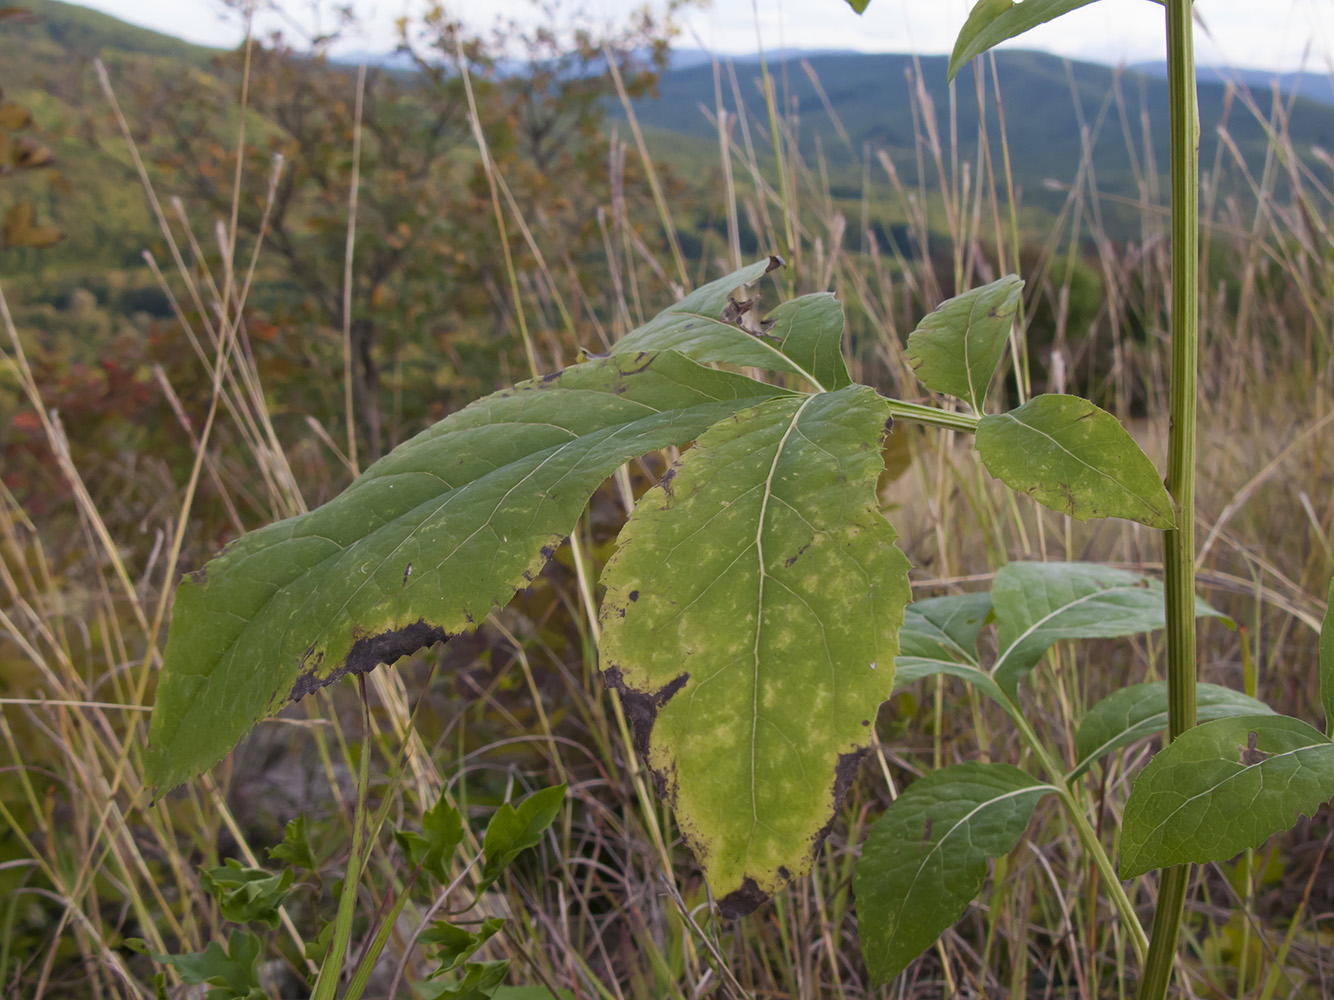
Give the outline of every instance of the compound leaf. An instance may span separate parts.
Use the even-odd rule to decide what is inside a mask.
[[[837,382],[831,354],[839,354],[843,327],[841,307],[828,295],[805,296],[779,307],[774,313],[780,319],[795,313],[823,311],[822,323],[807,331],[799,331],[788,322],[774,338],[768,333],[750,332],[741,326],[742,316],[755,302],[746,300],[740,310],[730,295],[737,287],[753,282],[783,264],[779,257],[772,257],[701,287],[613,345],[612,354],[667,350],[677,351],[701,363],[724,363],[753,367],[800,376],[818,390],[842,387],[824,383],[814,372],[788,354],[787,339],[792,339],[791,354],[814,366],[818,358],[826,370],[826,376]],[[830,318],[831,310],[837,314],[837,326],[833,328]],[[843,385],[850,384],[843,367]],[[837,363],[842,368],[841,354]]]
[[[907,787],[876,822],[863,846],[853,879],[862,951],[873,978],[880,984],[892,979],[960,917],[985,880],[988,859],[1007,855],[1021,839],[1039,799],[1057,789],[1008,764],[966,763],[944,767]]]
[[[534,577],[570,530],[591,494],[620,464],[649,450],[687,443],[718,420],[760,400],[791,395],[739,375],[706,369],[673,352],[613,356],[567,369],[479,400],[410,440],[376,463],[338,497],[315,511],[261,528],[235,541],[205,567],[180,582],[150,729],[146,773],[161,792],[215,764],[258,720],[346,674],[363,672],[472,627]]]
[[[933,391],[949,394],[968,403],[976,413],[981,413],[987,390],[1005,348],[1024,284],[1023,279],[1012,275],[948,300],[927,315],[908,338],[907,357],[919,380]]]
[[[1004,566],[996,575],[991,594],[1001,651],[991,671],[1001,687],[1013,696],[1019,681],[1055,642],[1062,639],[1119,637],[1153,631],[1166,627],[1162,582],[1131,572],[1097,564],[1016,562]],[[1222,616],[1198,598],[1195,613],[1200,616]]]
[[[1073,780],[1083,773],[1099,758],[1145,738],[1161,734],[1168,726],[1168,699],[1166,682],[1151,682],[1133,685],[1118,690],[1092,707],[1082,720],[1075,734],[1074,749],[1077,763],[1067,776],[1067,780]],[[1197,718],[1201,721],[1244,715],[1275,714],[1265,703],[1229,688],[1201,682],[1197,687]]]
[[[896,534],[878,510],[875,492],[888,408],[871,388],[856,386],[830,393],[765,402],[712,428],[638,505],[621,536],[619,550],[604,572],[602,662],[634,725],[637,749],[654,773],[726,916],[743,916],[791,879],[809,871],[872,733],[877,707],[892,693],[896,637],[909,596],[906,559],[893,544]]]
[[[1017,36],[1039,25],[1094,2],[1093,0],[1008,0],[979,0],[972,10],[957,38],[949,63],[948,78],[952,79],[972,59],[1004,41]]]
[[[1091,518],[1121,517],[1163,530],[1175,525],[1171,500],[1155,467],[1116,418],[1086,399],[1066,395],[1040,395],[1008,413],[983,416],[977,427],[976,448],[988,471],[1016,491],[1024,493],[1045,506],[1084,522]]]
[[[1334,795],[1334,743],[1306,723],[1284,716],[1263,715],[1218,720],[1187,730],[1157,754],[1137,779],[1125,808],[1121,841],[1120,877],[1129,879],[1152,869],[1180,864],[1227,860],[1249,848],[1259,848],[1270,835],[1291,828],[1299,814],[1311,815]]]

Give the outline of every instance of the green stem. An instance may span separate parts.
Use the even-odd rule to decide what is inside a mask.
[[[1130,939],[1138,961],[1143,965],[1150,942],[1107,852],[1081,806],[1069,788],[1062,769],[1043,744],[1018,706],[1008,700],[1002,705],[1016,725],[1021,737],[1037,758],[1040,764],[1050,777],[1069,814],[1081,843],[1098,869]]]
[[[979,422],[979,417],[968,413],[947,411],[928,406],[889,399],[888,402],[892,416],[896,418],[968,433],[975,433]]]
[[[1166,0],[1166,17],[1171,123],[1172,250],[1172,352],[1168,490],[1175,501],[1176,527],[1164,533],[1169,714],[1169,741],[1196,724],[1195,554],[1194,519],[1198,329],[1198,252],[1199,126],[1192,35],[1192,0]],[[1180,866],[1163,871],[1148,958],[1144,966],[1138,994],[1139,1000],[1163,1000],[1169,986],[1190,866]]]
[[[369,781],[370,730],[369,707],[366,695],[364,674],[359,678],[363,727],[352,843],[345,877],[341,889],[333,941],[322,963],[312,995],[312,1000],[333,1000],[347,955],[356,905],[359,884],[369,850],[367,842],[367,812]]]

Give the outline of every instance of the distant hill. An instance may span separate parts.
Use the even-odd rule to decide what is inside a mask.
[[[1228,83],[1249,88],[1263,107],[1267,103],[1274,86],[1284,95],[1295,95],[1334,106],[1334,78],[1317,73],[1282,73],[1259,69],[1234,69],[1223,67],[1199,67],[1198,78],[1202,82],[1224,85]],[[1129,68],[1157,78],[1166,78],[1167,70],[1165,61],[1136,63]]]
[[[1168,92],[1165,81],[1143,72],[1065,60],[1045,53],[1007,50],[996,54],[1012,166],[1026,205],[1056,210],[1066,197],[1061,186],[1075,181],[1083,152],[1080,119],[1089,129],[1094,177],[1101,192],[1136,198],[1148,165],[1141,116],[1147,116],[1153,158],[1159,177],[1167,175]],[[797,125],[801,154],[813,163],[817,144],[832,167],[861,164],[864,150],[887,152],[905,181],[917,183],[916,122],[910,77],[919,71],[924,89],[935,109],[943,142],[948,142],[950,106],[945,57],[840,53],[770,61],[780,106]],[[716,130],[705,115],[717,105],[713,65],[692,65],[669,71],[661,81],[658,98],[636,102],[636,116],[646,126],[717,142]],[[1293,100],[1289,131],[1300,156],[1309,157],[1312,147],[1334,148],[1334,115],[1327,106],[1306,98]],[[975,162],[979,132],[979,114],[972,73],[966,70],[956,81],[956,124],[961,162]],[[1252,168],[1263,162],[1268,140],[1262,125],[1235,102],[1226,123],[1228,134]],[[1199,85],[1203,163],[1212,164],[1225,104],[1225,86],[1206,80]],[[768,129],[758,66],[751,62],[733,62],[741,99],[754,122]],[[833,195],[860,198],[860,167],[842,172]],[[999,155],[1000,137],[994,95],[987,86],[985,107],[993,155]],[[735,113],[737,100],[724,69],[722,102]],[[825,100],[843,126],[846,142],[828,112]],[[883,182],[885,172],[873,165],[873,176]],[[807,68],[818,79],[823,99]],[[1119,88],[1121,108],[1113,100]]]

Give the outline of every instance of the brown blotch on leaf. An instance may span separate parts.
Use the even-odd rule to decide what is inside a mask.
[[[719,914],[725,919],[734,920],[747,916],[770,898],[768,893],[763,892],[752,878],[746,877],[740,887],[718,901]]]
[[[644,762],[648,762],[652,729],[660,710],[689,680],[689,674],[683,672],[656,692],[648,693],[629,687],[625,682],[623,673],[618,666],[612,665],[603,671],[604,682],[618,693],[626,716],[632,727],[634,750]],[[655,768],[650,767],[659,795],[673,804],[667,775]]]
[[[780,255],[770,255],[766,269],[766,274],[778,268],[786,266],[785,260]]]
[[[324,653],[309,646],[302,660],[301,670],[289,694],[289,700],[295,701],[349,674],[365,674],[381,663],[391,664],[402,657],[439,642],[445,642],[451,637],[445,630],[421,620],[409,625],[374,635],[363,635],[357,638],[342,665],[325,674],[320,673]]]
[[[1238,745],[1239,753],[1239,761],[1242,765],[1249,766],[1261,763],[1271,755],[1256,748],[1258,736],[1254,730],[1248,733],[1248,741],[1246,746]]]

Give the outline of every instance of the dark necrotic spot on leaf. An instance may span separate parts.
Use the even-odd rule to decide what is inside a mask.
[[[809,548],[811,543],[809,542],[800,547],[798,551],[792,556],[786,559],[784,563],[785,568],[790,568]]]
[[[676,475],[677,471],[675,466],[667,470],[661,478],[658,485],[668,497],[673,495],[671,484]]]
[[[644,762],[649,760],[651,733],[659,711],[689,681],[689,674],[683,672],[657,692],[647,693],[631,688],[626,684],[621,669],[613,664],[603,672],[604,682],[618,693],[626,716],[631,724],[635,751]],[[652,770],[659,795],[670,801],[668,776],[657,769]]]
[[[542,384],[548,384],[559,378],[562,373],[559,371],[553,372],[543,375],[540,380]]]
[[[780,256],[776,255],[771,255],[769,258],[768,265],[766,269],[766,274],[778,268],[786,266],[784,259]]]
[[[289,700],[295,701],[349,674],[362,674],[368,672],[381,663],[391,664],[402,657],[438,642],[447,641],[451,636],[441,628],[419,620],[409,625],[374,635],[364,635],[357,639],[342,665],[325,674],[321,672],[323,653],[312,647],[307,650],[302,662],[302,671],[291,689]]]
[[[748,915],[769,899],[769,895],[761,890],[752,878],[746,877],[741,886],[719,901],[719,914],[726,919],[735,920]]]
[[[633,603],[639,599],[639,590],[631,590],[627,596],[629,601]]]
[[[194,585],[203,586],[207,583],[208,577],[207,566],[188,573],[188,578]]]

